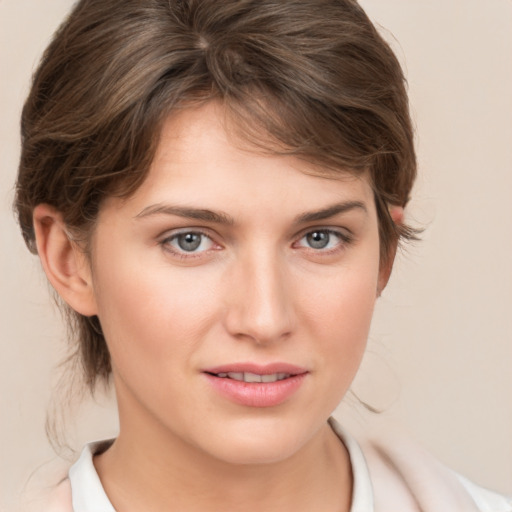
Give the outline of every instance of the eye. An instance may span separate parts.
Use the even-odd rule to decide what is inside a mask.
[[[348,235],[329,229],[317,229],[307,233],[298,241],[298,245],[304,247],[320,251],[334,249],[339,246],[350,241]]]
[[[194,231],[187,231],[178,233],[166,238],[162,243],[166,247],[173,252],[182,254],[191,253],[200,253],[208,250],[214,247],[214,243],[212,239],[202,232]]]

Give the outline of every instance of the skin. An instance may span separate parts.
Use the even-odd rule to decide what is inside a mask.
[[[390,269],[379,264],[378,220],[368,176],[353,177],[343,171],[335,181],[318,175],[319,169],[295,157],[264,155],[250,150],[225,129],[221,107],[212,103],[171,116],[163,127],[159,147],[146,181],[128,200],[109,198],[102,207],[93,236],[90,262],[67,236],[59,213],[46,205],[38,205],[34,214],[39,253],[49,279],[64,299],[76,310],[85,315],[99,315],[110,351],[120,416],[120,434],[110,449],[94,460],[101,481],[116,510],[167,511],[171,502],[176,510],[316,510],[349,511],[352,479],[347,452],[326,421],[349,388],[363,356],[375,301],[388,280]],[[207,381],[203,369],[234,362],[291,363],[308,371],[299,389],[279,406],[251,407],[235,403],[218,393]],[[200,233],[201,246],[189,252],[183,249],[184,233]],[[214,211],[219,218],[193,218],[186,209]],[[328,244],[325,248],[310,245],[314,231]],[[323,212],[324,219],[312,219],[312,212]],[[394,209],[391,215],[399,221],[402,210]]]

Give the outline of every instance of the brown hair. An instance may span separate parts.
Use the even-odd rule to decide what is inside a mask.
[[[22,116],[22,148],[15,205],[24,238],[31,252],[36,252],[32,215],[35,205],[46,202],[60,211],[69,229],[87,242],[103,199],[111,194],[126,198],[143,183],[157,145],[161,123],[173,110],[197,101],[221,100],[242,137],[262,150],[296,155],[322,165],[328,173],[340,169],[358,173],[369,170],[378,211],[382,262],[386,260],[399,238],[414,238],[414,231],[406,226],[396,226],[389,216],[388,205],[406,205],[417,172],[404,76],[396,58],[355,0],[81,0],[57,32],[38,67]],[[93,389],[98,378],[107,379],[111,372],[110,357],[97,316],[88,318],[68,310],[69,320],[76,335],[86,382]]]

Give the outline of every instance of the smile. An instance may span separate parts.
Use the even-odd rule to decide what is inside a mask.
[[[251,383],[270,383],[286,379],[292,376],[290,375],[292,374],[286,373],[258,374],[249,372],[230,372],[226,373],[219,373],[214,375],[220,378],[227,378],[242,382]]]

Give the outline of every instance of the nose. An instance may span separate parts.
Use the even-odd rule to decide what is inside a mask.
[[[294,330],[295,320],[293,301],[292,281],[287,274],[286,265],[279,257],[272,253],[264,255],[260,252],[238,262],[231,278],[226,284],[229,288],[228,294],[229,298],[225,318],[226,329],[231,335],[240,339],[249,339],[258,344],[267,344],[282,340],[290,336]]]

